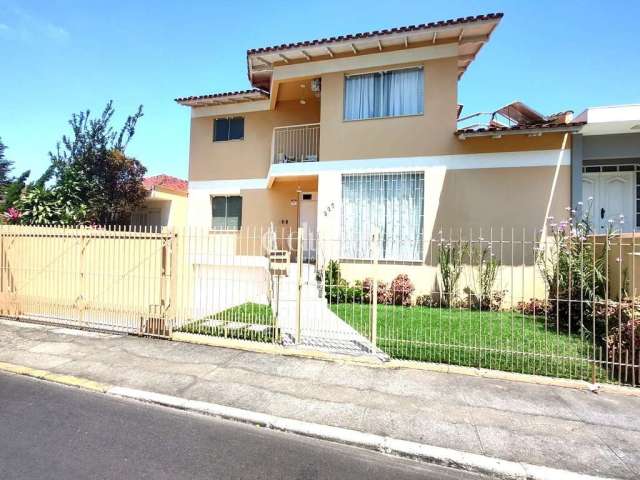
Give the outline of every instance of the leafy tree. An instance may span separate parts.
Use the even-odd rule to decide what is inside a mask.
[[[84,220],[103,224],[128,222],[131,212],[143,202],[147,192],[141,183],[147,170],[139,161],[125,155],[125,150],[134,133],[138,121],[143,115],[141,105],[134,115],[128,116],[123,126],[118,130],[110,126],[114,111],[112,102],[108,102],[101,115],[96,118],[92,118],[89,110],[72,115],[69,123],[73,133],[69,136],[64,135],[55,152],[50,152],[53,174],[60,183],[67,177],[73,178],[73,196],[69,190],[56,190],[57,195],[72,195],[61,200],[64,203],[80,198],[86,215]]]
[[[16,205],[16,204],[27,185],[27,181],[30,175],[30,171],[28,169],[18,177],[14,178],[4,189],[4,199],[1,208],[5,212]]]
[[[87,216],[87,206],[82,197],[82,188],[83,182],[77,172],[70,168],[65,171],[63,178],[50,188],[43,183],[36,182],[21,197],[16,203],[16,207],[20,214],[19,221],[26,224],[39,225],[53,224],[58,225],[73,225],[83,223]]]
[[[30,174],[28,170],[24,172],[18,177],[11,177],[10,174],[14,163],[5,157],[6,146],[0,138],[0,195],[2,196],[2,200],[0,203],[0,210],[5,212],[14,205],[25,188],[27,180]]]
[[[28,172],[13,180],[7,187],[3,208],[8,221],[29,224],[60,224],[64,225],[86,223],[128,223],[132,211],[142,204],[147,194],[142,182],[147,170],[139,161],[125,154],[125,150],[134,133],[138,121],[143,115],[141,105],[134,115],[130,115],[118,131],[111,126],[114,111],[112,102],[108,102],[101,115],[93,119],[89,110],[72,115],[69,124],[73,132],[70,136],[64,135],[54,151],[49,153],[51,164],[41,177],[27,185]]]

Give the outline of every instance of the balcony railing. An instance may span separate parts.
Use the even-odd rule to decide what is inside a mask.
[[[319,159],[319,146],[320,124],[308,124],[274,128],[272,144],[272,164],[308,162],[317,162]]]

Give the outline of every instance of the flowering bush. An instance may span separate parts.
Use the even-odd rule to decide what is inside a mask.
[[[379,281],[377,283],[377,304],[392,304],[392,295],[385,282]],[[373,279],[371,278],[366,278],[362,284],[363,294],[363,300],[367,303],[372,303],[373,299],[372,295]]]
[[[407,274],[400,274],[395,277],[391,283],[390,288],[391,301],[394,305],[411,306],[411,296],[415,289],[413,284]]]
[[[13,207],[11,207],[3,214],[7,223],[14,224],[16,224],[20,222],[20,218],[22,217],[22,213],[17,209]]]
[[[640,334],[640,303],[627,299],[620,302],[610,302],[597,306],[597,316],[609,316],[609,322],[614,324],[606,338],[606,342],[609,361],[613,364],[631,364],[637,366],[631,371],[625,367],[618,367],[622,381],[637,384],[640,380]],[[634,376],[629,379],[629,375]]]
[[[575,218],[575,210],[567,208],[569,215],[567,219],[556,224],[551,216],[547,225],[548,239],[540,246],[536,262],[545,280],[549,295],[549,314],[556,318],[561,324],[575,331],[591,331],[590,325],[582,319],[590,319],[594,303],[604,297],[607,280],[607,255],[611,247],[611,240],[618,234],[613,222],[611,222],[600,249],[587,239],[594,233],[588,214],[579,219]],[[584,210],[590,212],[590,206]]]
[[[543,300],[533,298],[527,301],[518,302],[515,309],[516,312],[526,315],[544,316],[544,315],[549,313],[550,309],[549,303]]]

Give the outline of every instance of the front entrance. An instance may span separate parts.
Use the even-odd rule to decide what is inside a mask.
[[[582,182],[582,192],[584,208],[590,208],[589,217],[596,233],[606,233],[611,220],[615,229],[624,232],[632,232],[635,220],[635,172],[619,171],[617,172],[605,172],[583,173]],[[625,222],[620,223],[621,219]]]
[[[302,257],[304,262],[315,262],[316,258],[317,232],[317,192],[305,192],[301,194],[300,203],[300,225],[303,229],[303,247],[304,251]]]

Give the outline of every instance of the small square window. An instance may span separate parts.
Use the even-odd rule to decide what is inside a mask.
[[[228,118],[218,118],[214,120],[213,142],[233,140],[242,140],[244,137],[244,117],[230,117]]]
[[[212,210],[212,229],[217,230],[240,230],[242,223],[242,196],[215,196],[211,198]]]

